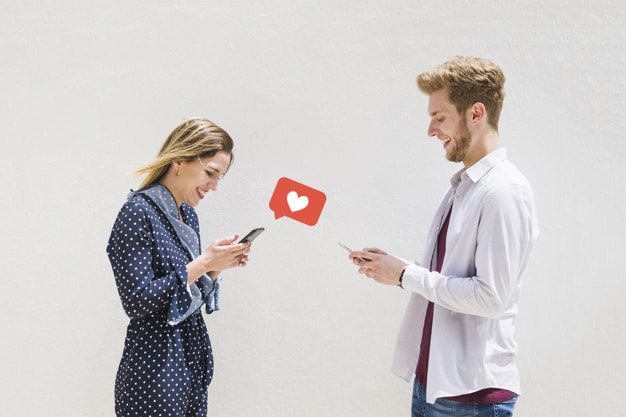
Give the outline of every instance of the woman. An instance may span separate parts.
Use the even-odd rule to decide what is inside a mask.
[[[130,318],[123,355],[118,369],[115,390],[116,416],[170,416],[183,417],[207,415],[207,389],[213,375],[213,365],[211,345],[200,307],[205,303],[207,314],[218,309],[219,273],[225,269],[247,265],[250,243],[235,243],[239,235],[218,239],[202,252],[200,242],[198,218],[194,208],[208,192],[217,190],[218,182],[227,172],[233,160],[233,141],[227,133],[209,120],[195,118],[187,120],[173,130],[163,145],[156,159],[136,172],[146,176],[139,190],[131,193],[117,216],[108,244],[107,250],[124,310]]]

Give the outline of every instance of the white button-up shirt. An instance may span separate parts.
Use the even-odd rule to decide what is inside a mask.
[[[432,403],[438,398],[466,394],[486,388],[500,388],[521,394],[518,369],[515,364],[517,345],[514,339],[517,301],[522,279],[532,245],[538,234],[538,228],[532,188],[526,179],[515,166],[508,161],[504,147],[486,156],[469,168],[456,173],[451,180],[452,185],[436,213],[432,224],[421,264],[413,263],[406,268],[403,279],[403,288],[413,291],[399,331],[392,367],[393,373],[408,381],[413,377],[418,359],[425,314],[428,301],[435,302],[428,372],[427,401]],[[452,210],[447,236],[445,257],[440,273],[429,271],[435,263],[437,235],[451,204]]]

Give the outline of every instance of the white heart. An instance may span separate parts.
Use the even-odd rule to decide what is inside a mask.
[[[292,212],[296,212],[301,210],[307,207],[309,203],[309,199],[305,196],[298,196],[297,192],[292,191],[287,194],[287,199],[288,205],[291,211]]]

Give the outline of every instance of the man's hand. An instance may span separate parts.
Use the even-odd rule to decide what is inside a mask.
[[[407,264],[401,260],[377,248],[366,248],[361,251],[352,251],[349,256],[353,263],[359,267],[359,273],[373,279],[380,284],[397,286],[399,283],[399,278]]]

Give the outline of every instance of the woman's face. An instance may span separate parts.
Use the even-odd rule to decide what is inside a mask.
[[[229,166],[231,158],[229,153],[225,151],[218,151],[214,156],[205,158],[198,158],[188,161],[183,161],[177,166],[172,166],[177,174],[174,178],[173,189],[171,191],[178,205],[184,202],[195,208],[199,203],[210,190],[217,191],[219,181],[226,172]]]

